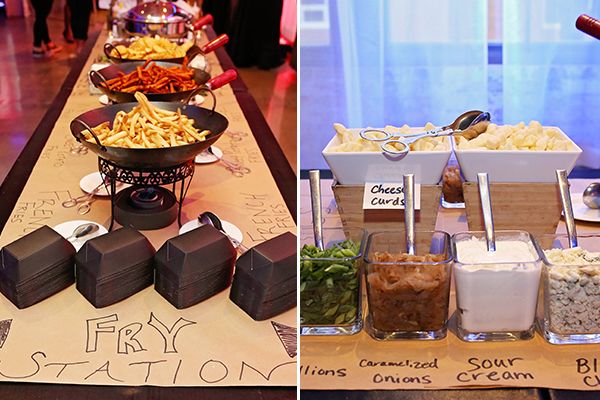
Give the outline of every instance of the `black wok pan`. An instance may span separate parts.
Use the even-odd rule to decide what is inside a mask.
[[[213,90],[223,86],[237,78],[237,74],[235,70],[227,70],[222,74],[211,79],[210,74],[202,70],[191,68],[194,73],[194,80],[199,87],[189,90],[170,93],[149,93],[143,92],[149,101],[168,102],[181,102],[188,103],[193,96],[208,89]],[[92,70],[89,75],[92,83],[97,88],[111,100],[116,103],[121,103],[136,102],[134,93],[114,91],[109,89],[105,83],[108,80],[119,77],[122,74],[128,74],[137,68],[143,66],[146,62],[130,62],[112,65],[96,71]],[[179,66],[179,64],[159,61],[155,61],[156,65],[166,68]]]
[[[186,52],[186,58],[190,61],[199,54],[207,54],[226,44],[229,39],[226,34],[222,34],[205,45],[201,48],[195,44]],[[109,43],[105,43],[104,50],[105,55],[114,63],[119,63],[135,61],[144,61],[147,59],[135,59],[123,58],[116,48],[115,44],[120,45],[128,46],[132,43],[129,41],[120,41],[122,42]],[[155,61],[171,62],[173,63],[182,64],[185,57],[180,57],[176,58],[160,59],[155,59]],[[120,55],[114,57],[111,53],[113,49]]]
[[[99,141],[93,142],[87,141],[82,134],[84,130],[98,125],[108,120],[112,129],[112,122],[119,111],[130,112],[139,102],[117,104],[95,109],[82,114],[75,118],[70,125],[71,132],[78,142],[88,148],[102,158],[124,168],[153,169],[165,168],[181,164],[193,159],[198,154],[216,142],[228,126],[228,120],[220,113],[196,106],[167,102],[152,102],[153,106],[170,111],[175,111],[179,108],[183,114],[194,119],[194,127],[200,130],[208,129],[212,132],[204,141],[174,147],[141,149],[106,146],[101,145]]]

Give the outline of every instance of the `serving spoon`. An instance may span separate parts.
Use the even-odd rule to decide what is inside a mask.
[[[383,152],[396,157],[402,158],[408,154],[410,150],[409,145],[421,139],[429,137],[433,138],[442,136],[461,135],[468,139],[474,138],[484,131],[491,118],[490,113],[477,110],[472,110],[464,113],[457,117],[454,122],[446,126],[415,134],[409,135],[400,135],[397,133],[391,133],[384,130],[368,128],[363,129],[359,132],[359,136],[365,140],[377,142],[381,142],[381,148]],[[368,133],[384,134],[380,137],[367,136]],[[483,129],[474,129],[477,126]],[[392,145],[396,145],[401,148],[399,149]]]
[[[217,215],[209,211],[205,211],[198,216],[198,222],[203,225],[211,225],[225,235],[232,243],[241,253],[244,253],[249,249],[243,245],[243,244],[233,237],[226,232],[223,227],[221,221]]]
[[[409,255],[415,255],[415,211],[414,192],[415,188],[414,181],[414,174],[405,174],[403,177],[403,183],[404,199],[405,203],[404,208],[405,234],[406,250]]]
[[[93,223],[87,223],[79,225],[75,228],[70,236],[66,238],[66,239],[70,241],[73,239],[79,239],[86,236],[91,234],[99,230],[99,226],[97,224]]]
[[[583,193],[583,201],[586,206],[592,209],[600,209],[600,182],[593,182],[587,187]]]
[[[484,227],[488,252],[496,252],[496,246],[493,217],[489,184],[488,173],[477,173],[478,185],[484,222]]]
[[[569,187],[569,183],[567,177],[567,173],[565,169],[556,170],[556,174],[558,182],[560,194],[563,210],[569,243],[570,248],[574,248],[578,246],[578,242],[576,229]]]
[[[310,170],[309,173],[310,186],[311,202],[312,213],[313,231],[315,246],[321,250],[324,250],[323,232],[322,223],[322,204],[320,186],[320,170]]]

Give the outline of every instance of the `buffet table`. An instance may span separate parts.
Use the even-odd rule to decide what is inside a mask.
[[[204,396],[223,398],[295,398],[296,372],[295,340],[296,308],[264,321],[254,321],[231,301],[226,290],[190,308],[177,310],[150,287],[112,306],[96,310],[72,286],[29,308],[19,310],[4,298],[0,298],[0,316],[3,338],[0,342],[0,390],[3,398],[37,398],[42,397],[86,398],[128,398],[140,396],[151,398],[196,398]],[[245,246],[249,248],[286,232],[295,232],[296,178],[251,95],[239,78],[233,85],[217,91],[217,111],[229,118],[229,127],[217,144],[227,158],[250,169],[243,177],[236,177],[220,163],[198,165],[182,208],[181,222],[195,221],[200,212],[211,211],[240,228]],[[91,211],[83,217],[74,208],[64,208],[63,201],[83,194],[78,185],[81,177],[98,170],[98,158],[94,153],[73,151],[75,143],[68,124],[78,114],[101,106],[96,95],[89,95],[87,74],[94,59],[100,54],[107,35],[103,32],[92,37],[54,102],[0,189],[3,204],[0,219],[3,228],[0,243],[5,245],[43,225],[53,226],[71,220],[86,219],[107,227],[110,223],[110,199],[100,198],[91,204]],[[179,225],[175,222],[166,228],[142,232],[156,249],[178,234]],[[206,56],[212,75],[233,66],[225,50]],[[61,385],[41,385],[36,383],[57,383]],[[207,36],[215,37],[209,27]]]
[[[600,345],[571,345],[555,346],[545,342],[538,332],[532,340],[508,343],[464,343],[455,336],[454,316],[451,321],[447,338],[437,341],[376,341],[364,331],[352,336],[326,337],[301,336],[302,357],[300,371],[302,398],[311,399],[327,398],[336,399],[372,398],[383,399],[435,399],[458,398],[522,399],[563,398],[597,399],[595,369],[586,367],[587,361],[595,362]],[[331,186],[333,180],[322,180],[323,228],[343,227]],[[435,229],[454,233],[468,230],[464,209],[448,209],[440,207]],[[312,236],[312,219],[308,181],[302,180],[300,186],[300,229],[302,238]],[[571,179],[571,193],[581,193],[592,180]],[[597,224],[577,222],[578,235],[599,231]],[[450,302],[450,315],[456,310],[453,290]],[[558,233],[565,233],[564,222],[560,221]],[[589,392],[556,389],[575,389]]]

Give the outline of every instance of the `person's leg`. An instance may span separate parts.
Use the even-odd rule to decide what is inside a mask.
[[[39,26],[41,37],[42,43],[46,43],[50,42],[49,33],[47,23],[47,19],[51,11],[52,7],[53,0],[43,0],[38,8],[40,12],[40,15],[38,19],[36,12],[36,23],[39,19]]]
[[[49,50],[56,52],[61,50],[57,46],[52,43],[50,39],[47,23],[47,18],[51,11],[53,0],[30,0],[35,12],[34,33],[33,56],[36,57],[41,57],[45,55],[44,45]]]
[[[66,42],[69,43],[74,43],[73,32],[72,34],[71,23],[71,13],[70,8],[67,2],[68,1],[63,0],[63,9],[64,25],[63,36]]]
[[[47,19],[52,10],[53,0],[42,0],[43,8],[40,9],[43,20],[42,44],[43,44],[48,52],[52,53],[56,53],[62,51],[62,47],[58,46],[51,41],[47,24]]]
[[[78,53],[82,49],[84,44],[87,39],[87,35],[89,26],[89,20],[93,5],[92,4],[92,0],[66,0],[71,10],[71,27],[73,32],[73,36],[77,44],[77,49]]]
[[[33,28],[34,38],[34,42],[33,44],[34,48],[41,48],[42,42],[44,35],[45,29],[47,32],[46,19],[47,15],[44,15],[43,9],[45,9],[44,4],[47,0],[30,0],[35,14],[35,18]],[[43,28],[46,26],[46,29]]]

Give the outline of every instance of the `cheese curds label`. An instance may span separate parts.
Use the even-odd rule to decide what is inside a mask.
[[[403,183],[373,183],[367,182],[364,187],[363,204],[363,209],[404,209],[405,203],[403,189]],[[420,210],[421,188],[420,184],[415,184],[415,190],[414,194],[415,200],[415,209]]]

